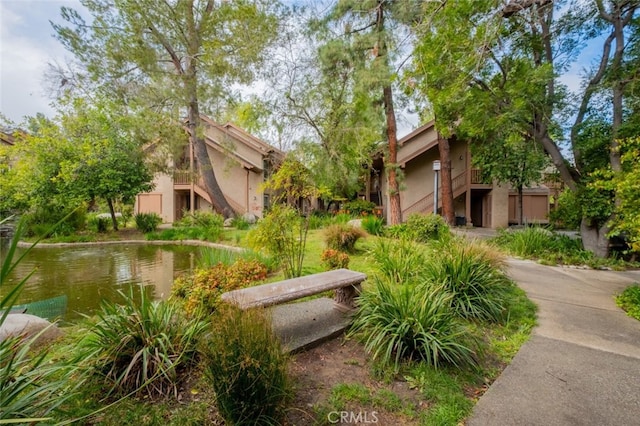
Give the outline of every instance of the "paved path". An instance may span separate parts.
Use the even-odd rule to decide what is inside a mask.
[[[479,401],[467,422],[469,426],[493,425],[640,425],[640,322],[629,317],[615,305],[614,296],[631,283],[640,282],[640,271],[619,272],[584,270],[543,266],[530,261],[509,260],[509,274],[538,306],[538,325],[534,330],[531,338],[520,350],[512,362]]]

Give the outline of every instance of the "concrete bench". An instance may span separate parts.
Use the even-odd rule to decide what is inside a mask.
[[[361,284],[366,278],[366,274],[346,269],[339,269],[311,275],[231,291],[225,293],[220,297],[226,302],[235,304],[242,309],[247,309],[255,307],[265,307],[279,304],[324,292],[330,290],[336,290],[335,300],[339,308],[350,309],[354,307],[354,299],[359,293]]]

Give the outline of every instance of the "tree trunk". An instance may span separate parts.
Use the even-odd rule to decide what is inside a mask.
[[[583,218],[581,222],[580,229],[581,236],[584,249],[593,252],[595,256],[603,258],[608,257],[609,253],[609,240],[607,235],[610,230],[610,226],[604,225],[599,227],[593,224],[587,219]]]
[[[438,136],[438,145],[441,167],[441,182],[442,196],[440,198],[442,202],[442,215],[446,222],[451,226],[455,225],[455,216],[453,200],[452,175],[451,170],[451,161],[449,140]]]
[[[199,24],[195,23],[194,6],[193,1],[191,0],[188,7],[186,17],[187,56],[185,69],[183,69],[177,54],[171,47],[167,49],[172,57],[177,71],[182,75],[188,107],[188,126],[190,138],[199,167],[199,171],[203,179],[205,188],[212,202],[214,209],[226,218],[234,216],[234,210],[226,199],[219,185],[215,176],[204,138],[201,134],[201,123],[199,109],[197,71],[198,58],[200,54],[201,42]]]
[[[118,231],[118,226],[117,219],[115,215],[115,211],[112,200],[111,198],[107,198],[108,205],[110,212],[114,231]]]
[[[213,170],[213,166],[209,156],[204,138],[199,136],[198,132],[200,128],[200,120],[199,109],[195,79],[195,69],[192,83],[190,77],[186,77],[189,90],[189,94],[188,117],[189,121],[188,125],[190,141],[193,144],[195,156],[198,162],[199,168],[199,172],[203,179],[207,192],[211,198],[214,209],[226,218],[232,217],[235,212],[226,199],[218,183]]]
[[[390,211],[389,224],[394,225],[402,222],[402,216],[400,200],[399,185],[397,175],[397,138],[396,119],[393,104],[392,91],[390,85],[383,88],[386,122],[386,129],[389,151],[388,185],[389,187]]]
[[[518,207],[517,216],[518,224],[522,226],[524,222],[523,217],[523,188],[524,187],[520,186],[517,188],[518,194]]]
[[[394,109],[393,98],[391,83],[391,75],[388,75],[383,87],[383,99],[386,121],[386,133],[389,153],[388,174],[388,186],[390,205],[390,213],[388,222],[392,225],[402,223],[402,217],[399,186],[397,172],[397,155],[398,147],[396,118]],[[380,60],[384,61],[385,69],[389,71],[388,49],[386,43],[384,34],[385,30],[384,2],[379,2],[377,9],[377,22],[376,27],[378,34],[378,39],[379,47],[378,56]]]

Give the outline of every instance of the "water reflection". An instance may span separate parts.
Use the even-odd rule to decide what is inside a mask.
[[[64,320],[71,322],[80,318],[82,314],[94,314],[102,299],[119,301],[118,289],[127,292],[131,285],[144,284],[157,300],[168,297],[175,277],[193,269],[199,251],[199,247],[187,246],[161,246],[142,244],[118,244],[75,247],[37,247],[32,250],[9,276],[7,283],[0,288],[0,293],[4,294],[30,272],[35,269],[22,292],[18,303],[27,303],[63,295],[68,296],[68,307]]]

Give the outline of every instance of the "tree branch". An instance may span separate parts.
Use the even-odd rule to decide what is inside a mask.
[[[581,154],[576,145],[577,134],[579,126],[583,123],[591,97],[600,82],[604,76],[609,60],[611,49],[611,45],[615,37],[615,32],[612,32],[605,40],[599,66],[596,73],[589,81],[585,89],[577,115],[570,134],[573,154],[577,165],[580,165]]]
[[[164,35],[159,32],[153,23],[149,22],[148,27],[149,29],[155,37],[161,44],[170,56],[171,57],[171,61],[179,74],[182,75],[184,74],[184,69],[182,65],[180,57],[177,55],[173,47],[169,42]]]

